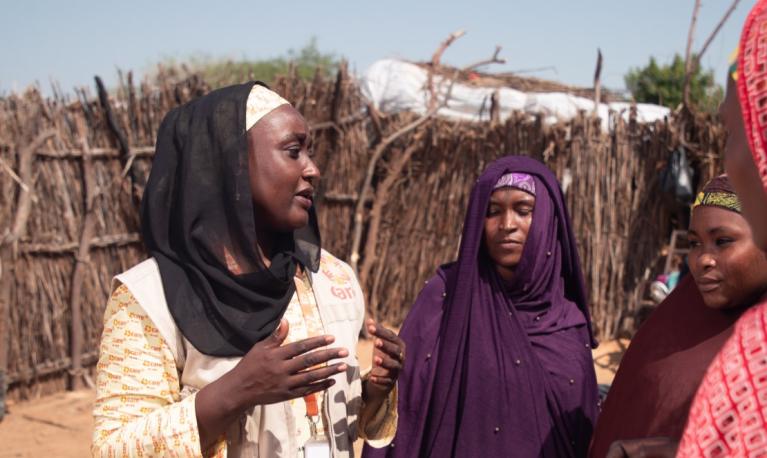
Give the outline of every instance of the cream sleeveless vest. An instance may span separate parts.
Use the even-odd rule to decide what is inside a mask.
[[[344,360],[349,368],[346,373],[334,376],[336,383],[325,392],[323,406],[329,423],[327,433],[330,439],[334,457],[353,457],[353,444],[357,437],[357,417],[362,405],[360,371],[356,356],[356,344],[364,319],[364,297],[353,270],[346,264],[323,250],[319,272],[310,276],[320,315],[326,332],[335,336],[335,346],[348,348],[350,355]],[[196,350],[178,329],[168,309],[158,266],[154,259],[150,258],[114,278],[113,290],[122,283],[127,287],[156,326],[172,352],[180,375],[182,396],[187,396],[216,380],[239,363],[240,357],[226,358],[205,355]],[[226,431],[228,457],[295,457],[300,447],[291,432],[296,430],[296,419],[287,402],[254,407]]]

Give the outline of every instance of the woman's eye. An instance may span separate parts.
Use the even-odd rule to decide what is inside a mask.
[[[295,146],[297,147],[291,147],[287,149],[288,152],[290,157],[295,159],[299,157],[301,151],[301,147]]]
[[[722,246],[727,245],[733,242],[734,240],[730,238],[717,238],[716,241],[717,246]]]
[[[697,248],[701,246],[701,243],[698,241],[693,240],[689,240],[689,247],[692,249]]]

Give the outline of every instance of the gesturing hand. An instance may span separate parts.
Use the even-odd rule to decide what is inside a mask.
[[[289,326],[287,321],[283,319],[275,332],[268,338],[254,345],[231,372],[233,378],[239,382],[235,385],[249,405],[270,404],[300,397],[327,389],[335,382],[328,377],[347,370],[347,363],[325,364],[331,360],[348,356],[348,350],[343,348],[335,348],[312,351],[330,344],[335,340],[333,336],[327,335],[309,338],[282,346],[288,334]]]
[[[309,338],[282,346],[288,334],[288,322],[282,319],[279,326],[271,336],[253,346],[234,368],[216,381],[207,385],[196,394],[195,406],[201,446],[206,451],[228,427],[235,420],[251,406],[270,404],[300,397],[327,389],[335,382],[328,377],[347,370],[347,363],[325,364],[331,360],[348,356],[348,350],[343,348],[319,349],[332,343],[336,339],[329,335]]]
[[[395,385],[405,361],[405,344],[394,331],[388,329],[369,318],[366,322],[369,333],[375,337],[373,355],[373,366],[368,381],[365,394],[367,400],[379,399],[386,396]]]

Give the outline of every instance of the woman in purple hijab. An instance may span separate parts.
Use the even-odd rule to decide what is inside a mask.
[[[408,354],[399,381],[399,422],[395,439],[389,447],[377,450],[366,446],[365,457],[461,457],[474,456],[501,457],[585,457],[598,411],[598,394],[591,353],[594,343],[575,241],[560,187],[553,173],[541,163],[528,157],[508,156],[491,163],[474,185],[466,215],[458,261],[441,267],[423,289],[403,325],[400,336],[406,342]]]

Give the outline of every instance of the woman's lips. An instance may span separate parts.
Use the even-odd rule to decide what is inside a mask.
[[[714,291],[720,287],[722,281],[705,281],[698,283],[698,288],[701,293],[709,293]]]
[[[296,195],[294,197],[299,204],[301,206],[307,210],[311,208],[313,204],[313,203],[312,199],[302,195]]]

